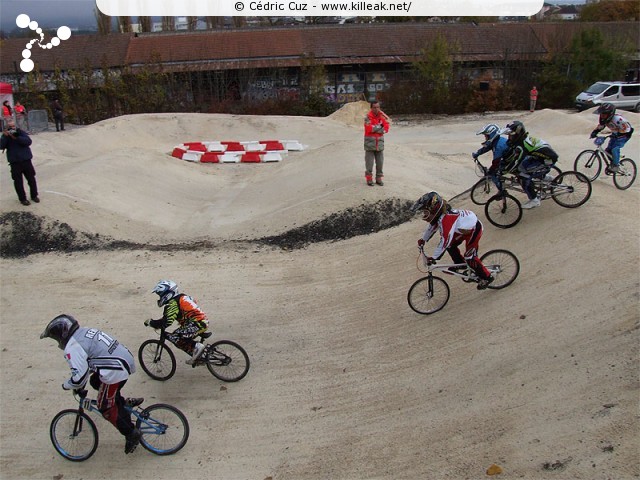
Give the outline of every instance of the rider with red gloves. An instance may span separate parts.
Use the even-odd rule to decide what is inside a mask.
[[[429,223],[421,239],[418,240],[418,245],[423,246],[439,230],[441,239],[434,251],[432,257],[427,257],[429,263],[435,263],[436,260],[440,259],[446,250],[456,264],[466,263],[476,274],[479,279],[477,290],[485,290],[494,279],[478,257],[477,253],[483,229],[482,224],[474,213],[468,210],[453,210],[446,201],[436,192],[431,192],[422,196],[411,208],[412,212],[423,211],[423,220]],[[458,247],[464,240],[466,248],[463,258]]]

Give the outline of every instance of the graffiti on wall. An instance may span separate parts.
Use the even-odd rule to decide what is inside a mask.
[[[300,96],[300,89],[297,77],[274,78],[264,77],[249,82],[244,95],[246,99],[257,101],[261,101],[269,99],[298,99]]]
[[[327,83],[324,90],[325,98],[333,102],[341,104],[351,102],[364,100],[371,101],[378,99],[379,93],[388,89],[389,85],[386,74],[382,72],[372,72],[368,73],[349,73],[336,75],[335,83]]]

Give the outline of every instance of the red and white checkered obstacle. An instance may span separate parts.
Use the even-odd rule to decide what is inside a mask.
[[[177,158],[192,162],[209,163],[256,163],[279,162],[290,151],[302,151],[306,147],[296,140],[265,140],[261,141],[218,141],[186,142],[175,147],[171,155]]]

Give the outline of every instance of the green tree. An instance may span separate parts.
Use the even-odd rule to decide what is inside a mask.
[[[604,79],[613,79],[622,77],[631,56],[630,46],[615,44],[606,41],[600,30],[594,29],[587,29],[581,31],[572,38],[569,61],[570,77],[587,84]]]
[[[453,54],[457,51],[459,47],[450,45],[444,35],[438,34],[428,46],[420,50],[420,58],[414,62],[412,66],[418,80],[419,84],[423,86],[421,94],[423,100],[426,99],[430,108],[433,113],[438,113],[446,111],[450,93],[454,80]]]
[[[640,18],[640,0],[606,0],[596,3],[590,3],[584,6],[580,13],[580,20],[586,22],[601,21],[638,21]]]

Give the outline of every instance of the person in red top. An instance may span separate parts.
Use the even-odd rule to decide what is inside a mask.
[[[414,213],[420,210],[423,212],[423,220],[430,223],[417,243],[421,247],[432,238],[435,233],[439,231],[441,238],[431,257],[427,257],[428,263],[434,263],[441,258],[446,249],[455,264],[467,264],[476,274],[479,278],[477,290],[485,290],[494,278],[482,263],[478,256],[479,243],[483,230],[482,224],[473,211],[452,209],[448,203],[437,192],[430,192],[418,199],[411,208]],[[458,247],[462,242],[466,242],[466,250],[463,257]]]
[[[530,92],[530,112],[534,112],[536,104],[538,95],[538,90],[537,92],[536,86],[533,86]]]
[[[378,185],[383,186],[384,140],[384,134],[389,131],[389,117],[381,110],[379,102],[375,101],[371,103],[371,109],[364,119],[364,139],[365,161],[365,178],[368,186],[373,186],[373,168],[375,162],[376,173],[375,178]]]
[[[13,111],[11,106],[8,100],[5,100],[3,103],[2,110],[2,114],[4,122],[7,122],[8,120],[12,119],[13,115]]]
[[[24,130],[28,130],[27,125],[27,113],[25,108],[20,102],[16,102],[14,108],[18,128]]]
[[[184,294],[180,294],[176,283],[170,280],[161,280],[152,291],[159,296],[158,307],[164,307],[163,318],[145,321],[145,325],[155,328],[169,327],[176,321],[181,325],[165,337],[182,350],[192,356],[185,362],[191,366],[200,356],[205,348],[203,344],[194,340],[196,336],[205,332],[208,327],[208,320],[206,315],[191,296]]]

